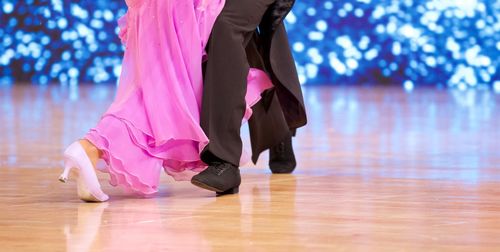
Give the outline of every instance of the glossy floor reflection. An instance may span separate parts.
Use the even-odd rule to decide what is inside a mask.
[[[284,251],[420,251],[424,250],[479,251],[500,251],[500,95],[484,91],[461,92],[445,90],[421,89],[409,94],[398,88],[338,87],[306,87],[304,93],[309,113],[309,125],[298,133],[295,143],[299,167],[295,175],[271,175],[266,166],[267,154],[256,164],[243,167],[243,184],[239,195],[216,198],[211,193],[163,176],[160,192],[155,198],[144,199],[132,196],[105,183],[106,175],[101,174],[105,192],[110,193],[111,201],[103,204],[85,204],[76,199],[75,183],[61,184],[56,180],[61,168],[61,153],[64,147],[82,135],[95,124],[112,99],[115,89],[109,86],[57,87],[26,86],[0,87],[0,251]]]

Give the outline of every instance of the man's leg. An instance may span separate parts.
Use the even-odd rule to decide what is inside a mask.
[[[245,50],[246,44],[260,22],[263,15],[267,8],[275,0],[227,0],[224,8],[213,28],[210,40],[207,47],[208,59],[205,70],[204,81],[204,90],[202,106],[201,125],[210,140],[209,144],[202,154],[202,160],[209,164],[214,161],[224,161],[237,166],[240,160],[242,148],[240,133],[241,123],[246,105],[245,100],[247,77],[249,69]]]
[[[285,174],[292,173],[295,169],[297,165],[292,143],[292,131],[282,142],[281,142],[276,146],[272,147],[269,151],[269,167],[274,174]]]
[[[292,144],[292,136],[294,136],[296,130],[290,130],[287,122],[284,116],[283,108],[275,94],[272,99],[268,96],[252,107],[253,112],[252,117],[249,121],[249,125],[252,144],[252,161],[257,162],[259,156],[264,150],[269,149],[269,167],[273,173],[277,174],[288,173],[292,173],[296,166],[296,161]],[[256,68],[265,69],[265,62],[261,50],[262,45],[259,36],[254,35],[253,39],[249,43],[246,48],[248,60],[251,66]],[[287,43],[287,41],[281,41]]]
[[[201,125],[210,140],[209,144],[203,151],[201,155],[202,160],[210,166],[207,170],[194,177],[192,181],[195,185],[214,191],[221,192],[238,187],[240,183],[239,171],[238,167],[242,151],[242,144],[240,136],[241,123],[246,105],[245,100],[249,67],[246,55],[245,48],[253,33],[261,21],[262,17],[267,9],[275,0],[227,0],[224,8],[213,28],[210,40],[207,46],[208,59],[204,72],[204,90],[202,106]]]

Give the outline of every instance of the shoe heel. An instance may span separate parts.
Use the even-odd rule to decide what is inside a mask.
[[[239,187],[234,187],[236,188],[233,188],[223,192],[217,192],[216,195],[219,196],[234,194],[238,194],[239,192]]]
[[[63,183],[65,183],[67,182],[69,178],[69,174],[72,168],[73,168],[73,164],[69,161],[67,161],[69,160],[65,161],[65,167],[63,172],[59,177],[59,181]]]

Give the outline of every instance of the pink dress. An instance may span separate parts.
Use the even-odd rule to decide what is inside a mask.
[[[209,141],[199,123],[203,87],[202,64],[204,49],[215,21],[224,6],[225,0],[127,0],[128,10],[127,14],[119,20],[120,36],[126,48],[116,98],[95,128],[91,129],[85,137],[102,151],[106,166],[104,171],[110,173],[110,183],[115,186],[120,185],[140,194],[147,195],[157,192],[160,174],[162,169],[177,180],[187,180],[207,167],[198,156]],[[251,106],[259,100],[262,91],[272,86],[271,82],[265,73],[252,68],[248,77],[247,109],[244,120],[251,116]]]

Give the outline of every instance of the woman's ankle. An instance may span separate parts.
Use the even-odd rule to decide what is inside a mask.
[[[98,161],[101,157],[101,153],[102,153],[96,146],[89,141],[85,139],[82,139],[78,142],[81,144],[85,151],[87,155],[91,161],[94,167],[95,167]]]

